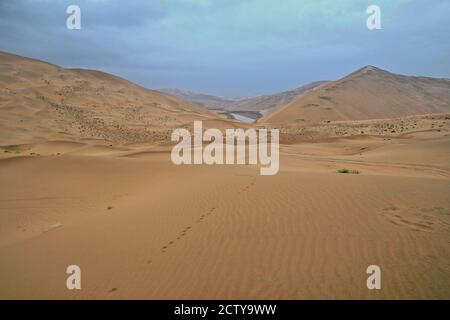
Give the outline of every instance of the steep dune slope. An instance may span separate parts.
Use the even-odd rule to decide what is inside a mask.
[[[238,111],[257,112],[264,114],[289,103],[300,96],[328,82],[326,81],[317,81],[301,86],[295,89],[272,94],[268,94],[254,97],[238,99],[229,99],[198,93],[176,89],[163,89],[160,91],[167,93],[183,100],[189,101],[194,103],[198,103],[211,110],[218,110],[226,112],[234,112]]]
[[[289,104],[263,118],[259,122],[308,124],[331,120],[356,120],[390,118],[424,114],[450,112],[450,80],[420,77],[405,76],[391,73],[372,66],[368,66],[357,71],[342,79],[332,82],[305,94]]]
[[[234,102],[227,106],[226,109],[230,111],[237,111],[241,110],[248,111],[258,111],[264,114],[272,111],[279,107],[283,106],[291,102],[300,96],[325,84],[328,81],[320,81],[316,82],[313,82],[299,87],[295,89],[273,94],[264,95],[251,98],[242,99]]]
[[[195,119],[217,119],[213,114],[188,102],[181,101],[160,92],[146,89],[118,77],[98,71],[77,69],[66,69],[43,62],[6,53],[0,51],[0,142],[4,143],[31,142],[57,138],[62,139],[97,138],[118,142],[157,142],[166,140],[172,128],[190,124]]]

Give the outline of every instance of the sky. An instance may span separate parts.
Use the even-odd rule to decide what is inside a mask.
[[[288,90],[313,81],[338,79],[366,65],[372,65],[397,73],[450,78],[450,0],[189,0],[0,0],[0,50],[39,59],[63,66],[94,69],[112,73],[149,88],[176,88],[228,97],[252,96]],[[74,4],[81,8],[81,30],[71,30],[66,27],[67,7]],[[369,5],[378,5],[381,10],[381,30],[369,30],[365,23],[370,14],[365,11]]]

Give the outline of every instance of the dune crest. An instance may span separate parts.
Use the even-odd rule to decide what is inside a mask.
[[[308,125],[327,121],[360,120],[394,118],[435,113],[450,113],[450,79],[443,79],[407,76],[396,74],[371,66],[367,66],[339,80],[328,83],[301,96],[292,102],[260,119],[260,123],[291,124]]]
[[[0,52],[0,138],[3,144],[10,143],[44,141],[50,139],[69,139],[92,138],[124,143],[137,143],[141,142],[160,143],[167,141],[173,128],[191,124],[195,120],[216,120],[217,116],[197,105],[183,101],[157,91],[146,89],[121,78],[100,71],[80,69],[67,69],[36,60]]]

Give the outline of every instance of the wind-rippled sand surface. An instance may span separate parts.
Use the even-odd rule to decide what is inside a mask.
[[[450,298],[450,185],[449,156],[450,138],[446,132],[396,138],[368,137],[337,139],[329,142],[281,145],[280,170],[276,176],[260,176],[256,166],[174,166],[170,160],[170,148],[141,146],[107,147],[95,142],[83,143],[53,142],[17,147],[14,154],[4,153],[0,165],[1,196],[0,201],[0,298],[61,298],[242,299],[369,298]],[[80,265],[82,273],[82,291],[67,291],[65,269],[72,264]],[[382,269],[382,290],[368,290],[366,268],[374,263]],[[361,174],[338,174],[337,169],[345,168],[358,170]],[[30,150],[41,156],[29,156]]]

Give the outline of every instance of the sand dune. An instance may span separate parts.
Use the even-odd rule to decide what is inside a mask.
[[[337,81],[330,82],[300,97],[289,104],[267,115],[259,122],[266,123],[308,125],[325,121],[377,119],[392,118],[435,113],[450,112],[450,80],[420,77],[405,76],[391,73],[375,67],[367,66]]]
[[[52,143],[27,147],[46,150],[47,155],[23,156],[31,149],[21,149],[18,154],[0,159],[0,179],[2,183],[0,216],[1,298],[198,298],[269,299],[338,298],[449,298],[450,253],[447,249],[450,242],[450,205],[448,194],[450,183],[449,153],[450,141],[448,128],[437,137],[353,137],[315,143],[307,142],[282,146],[280,173],[269,178],[261,176],[255,166],[174,166],[170,161],[169,148],[136,146],[89,154],[96,144]],[[75,292],[65,289],[65,267],[70,264],[79,264],[83,272],[83,290]],[[383,291],[369,291],[365,286],[365,268],[371,264],[380,265],[383,271]],[[337,170],[343,167],[360,170],[358,175],[338,174]]]
[[[7,143],[32,142],[51,140],[62,140],[86,138],[93,138],[124,143],[135,143],[140,142],[159,143],[168,139],[173,128],[191,124],[193,120],[218,119],[215,115],[200,107],[159,92],[143,88],[121,78],[95,70],[65,69],[48,63],[0,52],[0,138],[3,144]]]
[[[218,112],[249,112],[262,115],[272,112],[279,107],[283,106],[291,102],[298,97],[327,83],[327,81],[319,81],[307,84],[294,89],[278,93],[264,95],[253,97],[237,99],[226,99],[226,98],[190,92],[177,89],[163,89],[162,91],[184,100],[200,104],[211,110]]]
[[[439,114],[434,114],[418,116],[412,116],[400,118],[363,120],[359,121],[325,121],[321,123],[308,125],[289,124],[279,125],[273,124],[262,127],[271,127],[280,128],[280,135],[283,143],[294,143],[304,141],[308,141],[312,142],[330,138],[342,137],[375,136],[383,136],[387,139],[390,137],[415,136],[419,137],[423,135],[430,136],[435,135],[440,136],[440,132],[447,130],[450,117],[450,113],[443,113]]]
[[[190,101],[194,103],[200,104],[211,110],[219,109],[223,109],[224,106],[230,104],[233,100],[222,97],[215,96],[211,95],[184,90],[179,89],[175,88],[164,88],[158,90],[165,93],[170,95],[186,101]]]
[[[232,128],[252,125],[221,119],[192,105],[100,72],[68,69],[2,53],[0,57],[0,236],[0,299],[285,299],[450,299],[450,121],[449,113],[403,117],[404,113],[446,111],[447,80],[438,80],[402,78],[412,97],[388,95],[382,97],[387,109],[398,103],[392,112],[379,106],[380,102],[367,92],[378,87],[372,94],[400,89],[393,84],[379,84],[375,78],[380,74],[396,82],[400,77],[367,68],[339,82],[321,87],[273,115],[272,120],[298,120],[295,105],[320,98],[322,90],[330,89],[328,103],[352,101],[333,117],[322,119],[322,113],[310,113],[310,120],[319,121],[309,126],[289,121],[281,126],[280,170],[276,176],[261,176],[257,165],[175,165],[171,162],[168,136],[174,126],[191,127],[193,119],[203,119],[203,127]],[[80,266],[82,291],[66,289],[66,267],[74,264]],[[366,268],[374,263],[382,269],[382,290],[368,290]],[[431,91],[444,99],[419,100]],[[365,94],[368,98],[358,114],[354,109]],[[387,116],[391,119],[350,120],[356,118]],[[409,112],[403,104],[414,101]],[[356,174],[337,173],[344,168]],[[350,83],[358,89],[350,95]],[[260,127],[279,125],[256,123]],[[425,89],[412,90],[422,83]]]

